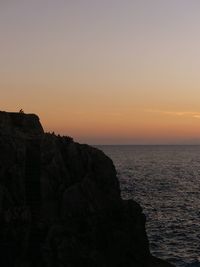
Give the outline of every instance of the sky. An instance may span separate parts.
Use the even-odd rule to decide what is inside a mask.
[[[45,130],[65,135],[73,136],[75,140],[82,143],[97,144],[200,144],[200,0],[60,0],[0,0],[0,110],[17,112],[22,108],[27,113],[34,113],[38,114]]]

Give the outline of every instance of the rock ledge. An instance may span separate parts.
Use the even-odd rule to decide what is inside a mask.
[[[116,170],[111,160],[104,153],[97,149],[89,146],[76,143],[69,137],[62,137],[44,132],[37,116],[33,114],[27,114],[0,112],[0,241],[0,249],[1,253],[0,266],[13,267],[27,267],[31,266],[38,267],[61,267],[65,266],[78,267],[86,266],[91,267],[152,267],[156,266],[165,267],[172,265],[151,256],[145,228],[145,217],[139,204],[131,200],[126,201],[121,199],[119,185],[116,175]]]

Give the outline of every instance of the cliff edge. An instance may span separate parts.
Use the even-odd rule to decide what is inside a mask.
[[[89,267],[169,267],[173,265],[151,256],[145,228],[145,217],[139,204],[131,200],[126,201],[121,199],[119,183],[116,177],[116,170],[111,160],[104,153],[97,149],[89,146],[76,143],[69,137],[63,137],[44,132],[37,116],[33,114],[14,113],[0,112],[0,241],[0,266],[13,267],[27,267],[31,266],[50,267],[80,267],[84,266]]]

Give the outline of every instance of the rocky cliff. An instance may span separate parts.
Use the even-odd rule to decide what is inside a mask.
[[[0,112],[0,266],[15,267],[39,266],[44,267],[83,267],[126,267],[133,266],[137,267],[172,266],[167,263],[151,256],[145,229],[145,217],[139,205],[131,200],[125,201],[121,199],[119,185],[112,161],[101,151],[90,146],[77,144],[69,137],[62,137],[44,132],[37,116],[32,114]]]

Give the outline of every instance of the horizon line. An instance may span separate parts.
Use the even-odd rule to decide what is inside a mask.
[[[90,144],[88,145],[95,146],[200,146],[200,144]]]

